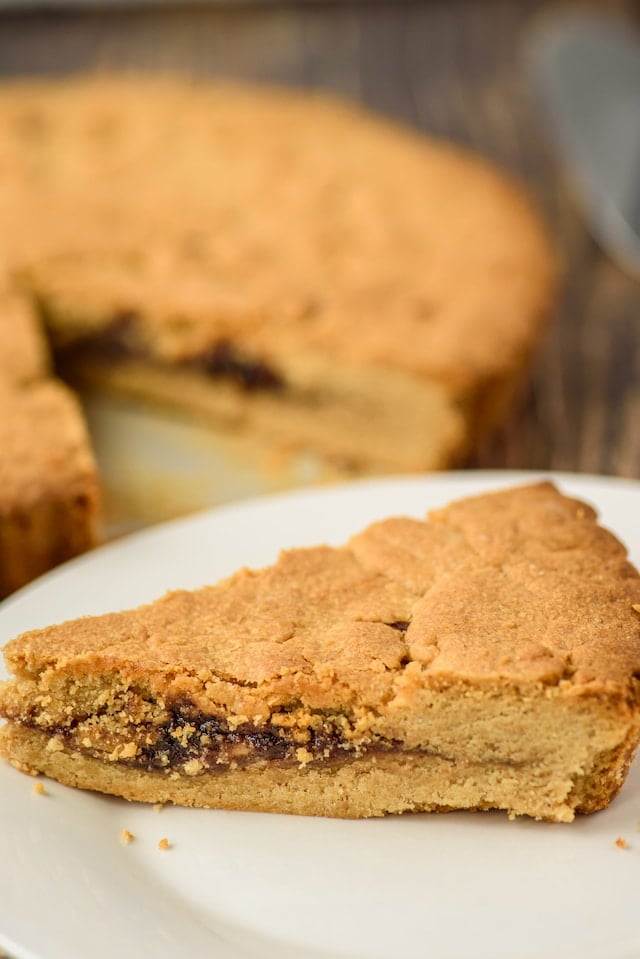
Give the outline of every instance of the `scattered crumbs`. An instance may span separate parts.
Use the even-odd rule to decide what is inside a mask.
[[[32,785],[33,792],[39,795],[47,795],[43,782],[37,781]]]
[[[160,839],[158,843],[158,849],[162,851],[170,849],[171,845],[168,839],[165,837]]]
[[[131,843],[135,838],[134,834],[127,829],[123,828],[120,834],[120,838],[123,845],[127,845]]]
[[[154,811],[158,813],[162,811],[164,808],[164,804],[162,803],[157,803],[153,805],[153,807]]]
[[[629,849],[627,840],[622,837],[618,837],[615,841],[616,847],[620,849]]]

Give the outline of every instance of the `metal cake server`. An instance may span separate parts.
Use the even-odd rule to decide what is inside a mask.
[[[625,269],[640,277],[640,38],[629,23],[604,16],[567,13],[541,21],[534,30],[528,48],[528,71],[543,117],[561,160],[576,188],[579,201],[592,233],[603,248]]]

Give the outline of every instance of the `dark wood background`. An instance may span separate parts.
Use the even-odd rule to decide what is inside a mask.
[[[238,3],[150,8],[108,8],[63,12],[6,12],[0,15],[0,75],[61,72],[103,66],[173,69],[326,88],[364,101],[369,107],[476,148],[525,179],[545,209],[566,264],[566,283],[555,323],[534,370],[529,395],[506,429],[473,459],[475,466],[570,470],[640,477],[640,283],[625,275],[600,252],[583,227],[565,177],[550,152],[523,73],[523,48],[535,19],[561,4],[518,0],[435,0],[428,2],[301,2],[293,3]],[[635,4],[620,2],[595,5],[635,22]]]

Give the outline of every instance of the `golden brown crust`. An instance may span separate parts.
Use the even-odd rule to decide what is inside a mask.
[[[74,395],[63,384],[49,380],[41,380],[17,389],[0,386],[0,403],[3,413],[0,423],[0,481],[4,507],[9,510],[20,507],[27,509],[54,491],[59,495],[74,485],[80,489],[91,479],[95,479],[95,467],[79,405]]]
[[[99,493],[95,466],[81,412],[76,399],[61,383],[41,379],[11,387],[0,381],[0,555],[0,597],[13,591],[49,568],[89,548],[96,541],[99,506]]]
[[[96,543],[99,493],[96,469],[81,409],[74,395],[62,384],[52,379],[48,345],[32,306],[21,292],[4,277],[0,278],[0,599],[55,565],[83,551]]]
[[[49,356],[47,344],[42,330],[29,303],[20,293],[3,282],[0,275],[0,384],[4,385],[24,383],[47,376],[49,369]]]
[[[285,552],[274,566],[258,571],[244,570],[220,584],[192,592],[179,591],[138,610],[75,621],[20,636],[5,648],[6,663],[17,678],[5,684],[0,695],[0,713],[12,721],[46,733],[49,752],[130,766],[130,778],[149,771],[149,783],[195,776],[210,802],[209,766],[229,770],[266,761],[266,768],[321,771],[327,763],[350,764],[355,775],[369,765],[414,764],[425,772],[418,793],[405,793],[406,808],[430,808],[425,789],[436,767],[468,765],[485,768],[484,794],[468,791],[468,807],[497,805],[513,813],[563,819],[596,808],[619,787],[640,735],[640,578],[617,539],[599,526],[590,507],[561,495],[550,483],[539,484],[460,501],[431,515],[430,520],[392,519],[374,524],[341,549],[323,547]],[[514,787],[507,803],[498,783],[511,781],[513,769],[529,799],[525,802]],[[182,786],[164,785],[154,801],[182,801]],[[457,806],[456,790],[451,783],[431,805]],[[534,781],[547,798],[535,798]]]
[[[208,683],[238,685],[242,702],[254,701],[253,711],[267,709],[272,697],[298,696],[300,677],[321,708],[337,708],[354,699],[370,706],[389,695],[397,679],[407,674],[406,656],[412,668],[446,679],[612,685],[627,689],[632,675],[640,670],[640,618],[631,607],[640,601],[640,579],[617,538],[598,525],[591,507],[561,495],[550,482],[465,499],[432,514],[427,522],[400,518],[377,522],[340,550],[325,546],[284,552],[275,565],[258,571],[244,569],[220,584],[192,592],[178,591],[138,610],[79,620],[29,634],[6,646],[5,655],[12,671],[41,670],[45,664],[67,668],[80,657],[83,667],[98,670],[124,658],[127,670],[178,670],[191,677],[200,693]],[[385,624],[409,623],[404,633]]]

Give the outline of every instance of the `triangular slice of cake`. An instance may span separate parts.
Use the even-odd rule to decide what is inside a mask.
[[[29,773],[43,772],[61,782],[141,801],[349,817],[410,811],[495,808],[561,822],[604,807],[619,790],[640,738],[640,578],[617,539],[598,525],[590,507],[560,494],[551,484],[543,483],[463,500],[432,514],[427,521],[397,518],[375,523],[342,548],[321,547],[286,551],[273,566],[257,571],[244,570],[213,587],[172,593],[138,610],[77,620],[20,636],[5,647],[6,662],[16,676],[0,688],[0,713],[9,721],[0,731],[0,749],[10,762]]]

